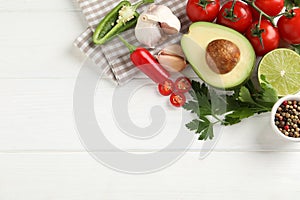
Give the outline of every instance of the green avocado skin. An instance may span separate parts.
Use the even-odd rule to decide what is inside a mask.
[[[181,44],[183,51],[186,56],[187,60],[191,66],[193,70],[197,75],[197,76],[209,85],[213,86],[213,87],[225,90],[231,90],[242,85],[249,80],[254,71],[256,64],[256,57],[255,52],[251,44],[247,39],[247,38],[238,32],[230,28],[224,26],[209,22],[195,22],[190,25],[188,33],[183,35],[181,39]],[[246,46],[246,49],[242,49],[242,51],[247,51],[248,56],[246,62],[240,70],[247,70],[247,73],[243,76],[238,76],[238,78],[232,77],[228,82],[230,83],[218,84],[214,83],[204,76],[201,67],[194,63],[194,59],[198,59],[200,57],[190,54],[195,54],[195,48],[193,48],[193,45],[199,45],[197,44],[193,44],[189,41],[196,43],[198,43],[192,40],[191,34],[197,34],[201,35],[205,34],[204,31],[198,31],[202,29],[200,28],[204,28],[203,30],[211,29],[214,30],[219,30],[214,34],[216,35],[220,34],[220,38],[224,38],[224,32],[229,35],[232,35],[232,38],[227,38],[233,40],[238,37],[244,44],[242,45]],[[206,60],[205,59],[200,63],[206,65]],[[214,79],[218,77],[210,77]],[[237,46],[241,46],[238,43]]]

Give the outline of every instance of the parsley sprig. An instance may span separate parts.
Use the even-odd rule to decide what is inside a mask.
[[[255,87],[252,81],[250,79],[247,83],[240,87],[235,89],[232,94],[227,94],[228,92],[223,93],[207,86],[206,84],[195,81],[191,81],[192,89],[190,92],[192,99],[186,103],[183,107],[190,112],[196,114],[197,118],[186,124],[187,128],[199,135],[199,140],[205,140],[214,138],[214,133],[213,129],[214,125],[219,124],[227,126],[239,123],[244,119],[253,116],[253,115],[271,111],[273,105],[278,99],[277,93],[267,81],[262,74],[261,79],[262,81],[259,88]]]

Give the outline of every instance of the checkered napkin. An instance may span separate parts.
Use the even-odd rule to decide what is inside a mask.
[[[89,26],[73,43],[86,55],[95,62],[98,66],[102,68],[106,74],[114,80],[120,85],[124,84],[133,78],[136,74],[141,72],[135,67],[134,67],[130,59],[128,50],[118,38],[116,38],[103,45],[93,45],[92,38],[93,32],[103,17],[118,4],[122,0],[77,0],[84,16],[85,16]],[[180,20],[182,25],[181,33],[187,30],[189,21],[185,13],[186,0],[155,0],[155,4],[160,4],[168,6]],[[180,33],[175,36],[172,36],[162,44],[158,46],[154,49],[150,49],[151,54],[155,54],[166,45],[177,43],[180,39]],[[121,34],[130,43],[137,46],[141,46],[135,38],[134,29],[130,29]],[[149,4],[145,4],[138,9],[139,14],[144,11]],[[132,0],[132,3],[137,2]]]

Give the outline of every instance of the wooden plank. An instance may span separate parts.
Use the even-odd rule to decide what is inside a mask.
[[[74,119],[74,102],[73,93],[75,86],[75,79],[0,79],[0,132],[0,151],[85,151],[80,142],[80,139]],[[158,136],[143,140],[130,137],[124,133],[124,127],[120,126],[120,121],[116,120],[113,114],[113,95],[116,91],[115,85],[110,81],[103,79],[100,80],[94,97],[95,103],[94,108],[96,119],[104,135],[115,145],[119,148],[127,150],[140,151],[152,151],[164,148],[173,141],[178,134],[185,134],[189,136],[194,134],[187,131],[181,132],[180,129],[184,121],[192,119],[194,117],[181,109],[176,109],[170,106],[167,97],[162,97],[157,93],[155,85],[142,79],[135,79],[129,84],[123,87],[121,92],[130,93],[130,98],[128,106],[128,113],[129,122],[139,127],[145,127],[151,124],[151,109],[155,106],[160,106],[165,116],[165,121]],[[237,125],[221,129],[221,136],[214,151],[300,151],[299,143],[284,142],[270,130],[269,120],[270,120],[268,113],[248,119]],[[197,152],[202,151],[208,151],[210,147],[202,148],[203,142],[195,141],[188,150]],[[183,151],[182,147],[178,148],[175,147],[168,150],[177,151]],[[114,149],[101,149],[101,145],[98,149],[105,150],[114,151]],[[125,98],[119,103],[128,102]],[[121,115],[123,120],[123,113],[114,112]]]
[[[55,12],[59,12],[61,11],[66,12],[70,11],[75,12],[79,11],[79,6],[78,8],[77,0],[54,0],[50,1],[44,0],[16,0],[12,1],[0,0],[0,12],[24,12],[22,11],[29,12],[27,11],[34,12],[43,12],[48,11]]]
[[[25,78],[32,77],[36,78],[67,77],[74,77],[76,76],[81,65],[85,58],[77,48],[73,46],[72,42],[81,32],[85,30],[86,25],[81,18],[79,13],[57,12],[59,13],[45,12],[36,12],[23,12],[11,13],[0,12],[0,22],[2,25],[2,29],[7,31],[2,32],[0,36],[0,41],[1,45],[0,50],[1,56],[0,77],[9,78]]]
[[[26,199],[36,200],[65,199],[79,200],[84,199],[88,200],[97,199],[115,200],[140,199],[146,200],[159,199],[173,200],[178,199],[192,200],[205,199],[216,200],[243,199],[247,200],[258,199],[296,199],[300,193],[298,185],[300,176],[297,164],[300,158],[297,153],[288,152],[284,153],[235,153],[225,152],[212,154],[204,160],[198,160],[198,153],[188,153],[177,162],[167,168],[152,174],[136,175],[125,174],[106,168],[85,153],[63,153],[0,154],[1,164],[0,169],[0,198],[17,200]]]
[[[87,24],[83,16],[80,12],[66,12],[66,9],[70,9],[74,6],[71,1],[38,1],[34,0],[28,1],[19,0],[17,1],[10,1],[0,2],[2,9],[0,9],[0,22],[4,31],[0,36],[0,41],[1,45],[0,50],[1,57],[0,74],[0,78],[72,78],[76,77],[82,65],[90,65],[95,68],[99,68],[89,61],[85,61],[86,57],[73,45],[73,41],[87,28]],[[191,69],[184,71],[187,76],[195,76]],[[141,78],[147,77],[141,73],[136,77]]]

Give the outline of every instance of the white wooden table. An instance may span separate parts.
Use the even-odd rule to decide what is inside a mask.
[[[297,199],[300,194],[300,144],[286,142],[274,135],[270,129],[268,114],[254,117],[234,126],[224,128],[217,144],[211,153],[204,159],[198,159],[203,142],[196,141],[178,161],[167,167],[154,173],[135,175],[117,172],[99,163],[88,153],[81,143],[74,119],[73,102],[73,93],[76,79],[80,69],[88,61],[71,43],[87,26],[75,1],[67,0],[0,0],[0,22],[1,26],[0,39],[0,144],[0,200],[7,200],[55,200],[88,200],[101,199],[110,200],[141,199],[145,200],[162,199],[168,200],[183,199]],[[118,130],[110,114],[111,109],[110,104],[112,93],[116,86],[108,80],[102,79],[95,95],[95,112],[104,130],[112,133],[109,137],[118,147],[135,153],[148,153],[162,148],[170,142],[168,137],[154,138],[148,141],[142,141],[128,138]],[[136,105],[130,107],[130,115],[137,124],[144,125],[149,124],[150,108],[154,105],[163,105],[167,100],[158,96],[151,87],[138,91],[133,98]],[[172,133],[178,131],[177,123],[181,112],[165,105],[167,123],[165,133],[173,137]],[[138,85],[146,81],[142,76],[132,81]],[[113,156],[115,151],[105,150]],[[93,63],[89,63],[93,69]]]

